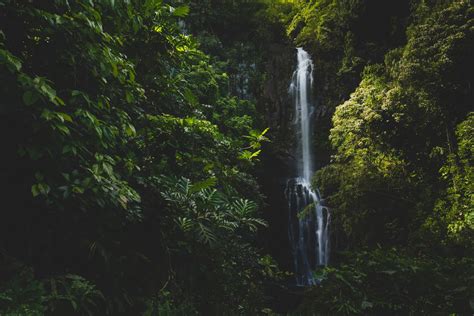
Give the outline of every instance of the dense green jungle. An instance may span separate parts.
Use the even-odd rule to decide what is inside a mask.
[[[474,8],[472,0],[0,0],[0,316],[141,315],[145,316],[202,315],[474,315]],[[294,172],[296,132],[290,85],[297,63],[297,47],[311,62],[311,143],[314,159],[311,186],[330,212],[328,264],[313,264],[306,286],[296,284],[284,183]],[[307,207],[298,214],[300,224],[305,221]]]

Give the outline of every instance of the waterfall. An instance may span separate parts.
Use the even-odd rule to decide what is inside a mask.
[[[289,91],[294,101],[295,113],[295,118],[294,122],[296,134],[296,177],[289,179],[286,186],[285,195],[288,202],[288,232],[292,253],[296,278],[296,284],[300,286],[314,285],[316,281],[313,276],[313,270],[318,266],[324,266],[328,264],[329,256],[329,245],[328,230],[330,219],[329,209],[325,207],[318,191],[311,188],[310,181],[313,173],[312,128],[311,120],[314,110],[311,100],[313,80],[313,63],[308,53],[301,48],[297,48],[297,67],[293,75]]]

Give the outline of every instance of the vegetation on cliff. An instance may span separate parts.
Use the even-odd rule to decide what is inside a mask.
[[[328,305],[326,311],[350,314],[383,313],[469,313],[474,291],[472,275],[465,275],[456,281],[456,277],[472,269],[474,215],[472,159],[473,144],[472,97],[472,60],[474,11],[470,1],[394,2],[388,4],[372,1],[312,1],[306,3],[290,25],[290,31],[298,30],[295,40],[314,48],[313,53],[333,68],[329,90],[344,100],[334,107],[329,103],[332,124],[329,133],[331,162],[317,172],[314,185],[321,189],[333,211],[333,231],[334,249],[349,251],[354,255],[341,257],[339,268],[326,270],[321,287],[312,291],[313,302],[309,298],[304,305],[323,306],[324,297],[337,297],[337,303]],[[384,18],[382,24],[376,19],[364,20],[375,12]],[[400,28],[406,24],[406,42],[401,42]],[[353,93],[351,80],[360,77]],[[332,52],[333,59],[324,55],[325,51]],[[403,7],[410,8],[409,15]],[[336,95],[328,100],[338,100]],[[297,28],[302,19],[305,23]],[[378,282],[385,284],[381,289]],[[400,255],[390,255],[394,251]]]

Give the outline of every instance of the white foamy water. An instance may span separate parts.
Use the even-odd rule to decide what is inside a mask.
[[[289,218],[288,231],[293,258],[297,285],[303,286],[316,284],[312,271],[318,266],[327,265],[329,260],[329,242],[328,233],[330,218],[329,209],[322,205],[319,192],[311,188],[310,181],[314,172],[313,165],[312,136],[313,127],[311,118],[314,111],[314,107],[311,101],[313,77],[313,63],[308,53],[301,48],[297,48],[297,68],[294,73],[289,91],[294,101],[296,139],[297,143],[296,154],[296,163],[297,177],[288,180],[285,193],[288,202]]]

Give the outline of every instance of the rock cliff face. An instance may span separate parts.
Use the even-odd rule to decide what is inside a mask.
[[[263,85],[262,93],[258,100],[258,108],[265,121],[265,125],[269,127],[271,142],[265,146],[261,157],[262,167],[260,171],[259,178],[263,192],[266,197],[267,204],[264,211],[264,215],[269,224],[269,228],[263,235],[264,246],[276,259],[284,270],[292,269],[288,236],[288,217],[284,192],[286,180],[293,171],[294,161],[292,148],[294,147],[292,124],[293,110],[288,92],[289,85],[296,60],[295,49],[290,43],[273,44],[269,49],[268,59],[265,66],[266,79]]]
[[[268,57],[264,67],[265,79],[262,85],[261,94],[258,98],[258,108],[264,119],[264,124],[270,128],[270,135],[272,142],[266,145],[261,156],[262,165],[259,174],[260,183],[264,194],[267,198],[267,203],[264,214],[270,225],[263,239],[265,246],[279,262],[282,268],[290,271],[294,268],[292,260],[288,234],[288,202],[285,197],[285,190],[288,179],[296,176],[296,138],[294,105],[289,93],[289,87],[296,64],[296,48],[290,43],[278,43],[270,46],[268,50]],[[310,146],[317,149],[316,169],[327,163],[329,152],[327,148],[327,138],[330,122],[330,112],[324,105],[321,98],[316,93],[312,98],[315,111],[312,115],[313,125],[324,130],[314,132],[315,140]]]
[[[290,149],[293,145],[292,128],[291,122],[293,117],[293,109],[291,105],[291,100],[288,93],[288,89],[295,63],[295,49],[290,43],[272,44],[269,50],[269,58],[266,63],[265,68],[265,79],[263,86],[262,93],[258,101],[258,107],[263,116],[265,123],[270,129],[270,134],[272,142],[264,153],[265,156],[271,156],[273,160],[281,160],[281,163],[286,166],[285,170],[288,170],[292,158]]]

